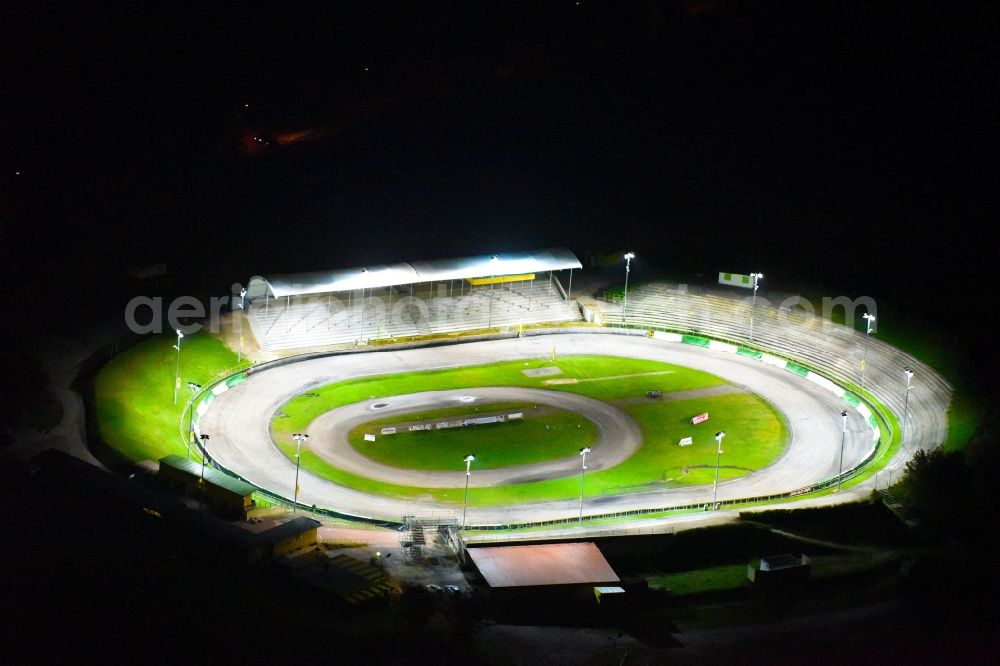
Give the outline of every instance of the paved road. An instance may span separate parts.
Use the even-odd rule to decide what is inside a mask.
[[[771,466],[742,478],[719,483],[719,500],[780,492],[828,478],[837,473],[840,448],[842,402],[832,394],[794,374],[740,356],[636,336],[570,333],[502,340],[485,341],[402,351],[389,350],[314,359],[266,370],[218,397],[202,420],[202,429],[212,435],[208,452],[222,464],[256,484],[289,497],[293,494],[294,463],[283,456],[271,442],[268,425],[271,417],[288,398],[323,383],[376,374],[455,367],[478,363],[545,357],[556,347],[559,354],[606,354],[668,362],[712,373],[770,400],[786,417],[792,440],[784,455]],[[455,507],[441,507],[428,500],[405,501],[373,496],[339,486],[305,472],[301,473],[299,501],[357,515],[398,520],[403,514],[455,511]],[[585,514],[711,501],[710,485],[587,498]],[[470,525],[571,517],[578,511],[578,500],[468,509]],[[845,469],[863,459],[871,449],[870,430],[851,409],[844,456]]]

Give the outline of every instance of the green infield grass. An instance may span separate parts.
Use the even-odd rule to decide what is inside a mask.
[[[178,392],[177,405],[173,401],[176,356],[174,336],[159,336],[139,343],[111,360],[95,377],[94,398],[99,433],[103,442],[131,461],[151,459],[156,460],[170,454],[186,455],[186,448],[179,436],[179,426],[184,406],[190,396],[187,381],[205,385],[221,371],[237,366],[236,355],[219,340],[205,333],[198,333],[182,339],[180,366],[181,387]]]
[[[650,587],[667,589],[675,596],[685,596],[744,587],[748,587],[752,584],[747,577],[748,566],[744,564],[736,564],[648,577]]]
[[[715,479],[716,445],[713,435],[719,429],[727,431],[719,473],[720,480],[736,478],[769,465],[781,455],[787,445],[788,432],[782,417],[770,404],[755,395],[733,390],[706,397],[672,400],[669,393],[717,387],[725,383],[720,378],[703,372],[653,361],[601,356],[566,356],[553,361],[547,359],[507,362],[445,370],[378,376],[340,382],[314,389],[287,402],[272,423],[274,439],[287,457],[295,456],[291,434],[306,429],[313,419],[331,409],[358,401],[414,392],[504,385],[569,391],[615,404],[637,421],[643,432],[644,444],[632,457],[615,467],[588,474],[584,491],[588,497],[710,483]],[[342,485],[367,492],[401,498],[454,503],[462,501],[462,489],[427,489],[380,482],[336,469],[311,451],[303,450],[301,461],[302,469]],[[469,490],[469,504],[483,506],[508,503],[569,499],[579,495],[579,477],[573,477]],[[467,451],[479,452],[475,434],[460,433],[465,440],[450,456],[454,470],[465,468],[462,459]],[[523,371],[555,366],[561,373],[534,377]],[[690,417],[708,410],[709,422],[691,426]],[[663,399],[646,399],[647,390],[662,390]],[[567,441],[565,455],[574,455],[580,446]],[[694,444],[679,447],[679,439],[691,436]],[[396,466],[416,466],[406,459],[398,458]],[[443,469],[443,456],[434,461],[434,469]]]
[[[492,386],[512,386],[532,388],[556,388],[600,399],[623,395],[644,395],[647,390],[660,390],[664,393],[702,388],[722,384],[722,379],[708,373],[658,362],[611,356],[563,356],[554,361],[547,359],[536,359],[366,377],[339,382],[311,389],[308,393],[295,397],[282,406],[280,418],[275,420],[273,427],[277,435],[304,431],[315,418],[329,410],[359,401],[418,392]],[[555,366],[563,374],[532,377],[524,372]],[[577,380],[577,384],[550,384],[552,380]]]
[[[597,427],[587,419],[571,411],[526,403],[487,404],[469,406],[438,409],[376,420],[354,428],[349,435],[350,444],[363,455],[386,465],[425,470],[454,470],[455,461],[464,458],[474,443],[477,469],[489,469],[535,463],[576,454],[580,448],[593,444],[597,434]],[[473,425],[458,428],[424,431],[403,431],[389,435],[381,435],[381,427],[395,424],[451,418],[472,418],[480,415],[521,411],[523,418],[502,423]],[[364,434],[375,434],[376,442],[364,441]]]

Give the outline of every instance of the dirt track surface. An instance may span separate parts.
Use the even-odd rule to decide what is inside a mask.
[[[560,354],[593,354],[616,355],[667,362],[709,372],[756,393],[774,404],[787,420],[792,440],[784,455],[772,465],[748,476],[718,484],[719,500],[783,492],[828,478],[837,472],[840,449],[842,400],[795,374],[743,357],[676,343],[610,333],[589,334],[569,333],[395,351],[391,350],[312,359],[263,371],[218,397],[201,420],[202,429],[212,434],[209,451],[220,463],[258,485],[290,497],[293,493],[295,464],[280,453],[270,439],[270,418],[286,400],[319,384],[368,375],[463,366],[468,364],[546,357],[556,345]],[[299,501],[356,515],[397,520],[406,513],[461,513],[461,507],[444,507],[427,500],[404,500],[375,496],[347,489],[302,471]],[[712,485],[587,498],[585,513],[598,513],[711,501]],[[572,517],[578,509],[578,500],[569,500],[507,506],[469,508],[469,524],[505,523]],[[845,470],[860,461],[871,450],[871,432],[858,414],[850,409],[844,456]],[[871,491],[861,485],[857,494]]]
[[[641,446],[642,438],[638,424],[624,412],[611,404],[568,392],[512,387],[482,387],[417,393],[356,403],[332,410],[317,418],[310,427],[310,435],[323,444],[314,448],[319,455],[338,468],[384,482],[432,488],[461,487],[465,481],[464,464],[460,458],[455,460],[455,472],[402,469],[378,463],[358,452],[348,441],[348,434],[352,429],[377,417],[390,416],[458,405],[463,398],[485,403],[510,402],[532,402],[564,409],[584,416],[597,426],[598,434],[588,458],[588,470],[594,471],[611,467],[624,461]],[[470,476],[469,487],[483,487],[512,483],[544,480],[579,473],[580,463],[578,453],[572,450],[565,458],[533,464],[486,470],[478,470]],[[372,403],[387,405],[374,411]]]

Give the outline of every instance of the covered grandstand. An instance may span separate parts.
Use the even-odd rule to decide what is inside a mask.
[[[582,319],[579,310],[572,302],[572,271],[582,268],[578,258],[565,248],[558,248],[525,253],[513,253],[352,268],[321,272],[251,277],[247,289],[247,316],[261,350],[278,350],[344,344],[363,344],[376,339],[395,339],[482,328],[508,327],[534,323],[574,321]],[[565,287],[557,273],[565,273]]]

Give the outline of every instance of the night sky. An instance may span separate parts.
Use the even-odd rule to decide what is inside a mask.
[[[167,262],[176,288],[224,289],[249,275],[564,245],[583,255],[633,249],[640,255],[639,269],[680,278],[717,271],[764,271],[779,288],[814,284],[829,293],[883,297],[934,318],[917,291],[934,292],[938,306],[956,309],[984,302],[973,282],[992,271],[992,249],[983,236],[996,219],[996,24],[970,4],[677,1],[577,4],[571,1],[540,3],[318,3],[313,6],[215,4],[205,13],[166,3],[124,5],[116,11],[5,3],[0,30],[0,204],[7,284],[40,296],[76,283],[108,292],[108,308],[143,289],[124,279],[125,265]]]

